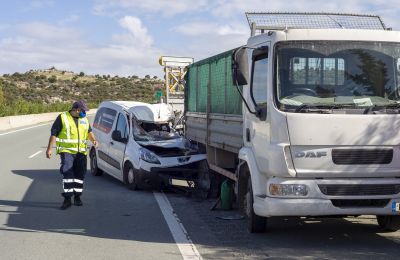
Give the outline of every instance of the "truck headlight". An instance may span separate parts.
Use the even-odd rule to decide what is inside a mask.
[[[308,192],[308,188],[307,185],[299,184],[270,184],[269,189],[270,194],[274,196],[307,196]]]
[[[144,148],[140,148],[139,153],[140,151],[140,159],[147,162],[155,164],[161,164],[156,155],[150,151]]]

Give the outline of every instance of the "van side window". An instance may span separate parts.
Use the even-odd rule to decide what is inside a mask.
[[[116,130],[121,132],[121,137],[124,138],[128,138],[128,132],[127,123],[125,117],[122,113],[119,113],[118,119],[116,127],[115,131]]]
[[[93,127],[105,133],[110,133],[115,119],[116,117],[116,111],[112,109],[103,107],[104,108],[100,108],[96,115],[93,125]]]
[[[255,57],[253,61],[252,78],[252,84],[251,89],[253,98],[254,98],[255,103],[259,105],[268,103],[267,102],[267,83],[268,75],[267,77],[268,67],[268,59],[266,55],[262,55],[258,57]]]

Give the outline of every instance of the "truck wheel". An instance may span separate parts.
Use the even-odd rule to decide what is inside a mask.
[[[124,169],[124,182],[129,189],[132,190],[138,190],[138,178],[137,173],[133,166],[132,167],[131,163],[127,163]]]
[[[203,161],[199,163],[199,170],[197,182],[197,186],[196,189],[198,193],[201,193],[203,198],[217,198],[219,190],[217,181],[216,180],[215,176],[209,169],[208,164],[206,160]]]
[[[252,184],[250,176],[248,179],[247,186],[247,191],[246,195],[244,199],[244,207],[247,218],[248,224],[248,229],[250,233],[260,233],[265,232],[267,223],[267,219],[266,217],[262,217],[255,214],[253,206],[254,201],[253,197]]]
[[[394,232],[400,229],[400,216],[388,215],[383,215],[385,216],[379,215],[377,216],[376,216],[378,224],[384,231],[387,231]]]
[[[104,173],[103,172],[102,170],[98,168],[96,152],[95,150],[92,150],[90,154],[90,166],[91,174],[94,176],[100,176]]]

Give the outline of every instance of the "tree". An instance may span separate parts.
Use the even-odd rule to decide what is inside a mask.
[[[85,76],[85,73],[84,72],[80,72],[79,75],[81,77]]]
[[[150,75],[146,75],[145,78],[146,79],[150,79]]]

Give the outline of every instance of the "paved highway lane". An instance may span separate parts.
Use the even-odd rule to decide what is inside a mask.
[[[220,217],[236,217],[237,211],[209,211],[215,200],[198,201],[180,194],[167,193],[168,201],[164,195],[147,191],[134,192],[126,189],[122,183],[106,175],[100,177],[86,176],[85,189],[83,197],[84,207],[74,207],[63,212],[58,209],[62,201],[61,192],[61,176],[59,172],[59,158],[55,155],[50,161],[44,157],[50,128],[50,124],[8,134],[0,133],[0,259],[183,259],[198,259],[199,255],[204,259],[398,259],[400,252],[400,232],[388,233],[380,232],[373,216],[364,216],[357,218],[335,219],[319,219],[279,218],[271,220],[271,229],[265,234],[247,234],[245,220],[224,220]]]
[[[74,207],[65,211],[58,210],[62,200],[61,194],[62,190],[58,156],[54,156],[51,160],[45,159],[45,151],[49,135],[50,124],[38,127],[5,135],[0,135],[0,162],[1,166],[0,177],[0,259],[161,259],[182,259],[181,253],[176,245],[153,194],[149,192],[133,192],[128,190],[119,182],[107,176],[97,178],[87,175],[83,198],[84,207]]]

